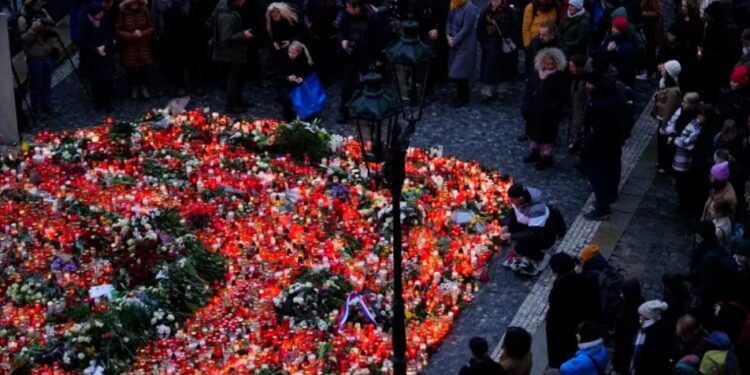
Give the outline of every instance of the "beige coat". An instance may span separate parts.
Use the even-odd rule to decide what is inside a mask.
[[[732,187],[731,183],[727,183],[725,187],[722,190],[718,191],[711,190],[704,206],[703,214],[701,220],[703,221],[717,219],[718,217],[713,206],[715,202],[725,201],[729,203],[732,213],[729,217],[734,217],[734,212],[736,211],[737,201],[737,197],[733,187]]]
[[[506,375],[530,375],[532,366],[532,357],[530,351],[527,356],[520,360],[518,359],[508,357],[504,351],[501,355],[499,362],[505,371]]]

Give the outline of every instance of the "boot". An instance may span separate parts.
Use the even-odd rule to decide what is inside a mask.
[[[146,86],[144,85],[143,84],[140,88],[142,96],[145,99],[150,99],[150,95],[148,90]]]
[[[532,149],[531,153],[523,159],[523,163],[527,164],[540,162],[541,160],[541,155],[539,150],[537,149]]]
[[[539,170],[543,170],[551,167],[555,164],[551,156],[544,155],[546,156],[542,156],[540,161],[535,165],[535,169]]]

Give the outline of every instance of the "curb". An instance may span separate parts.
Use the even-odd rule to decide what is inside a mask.
[[[628,225],[650,184],[654,174],[653,167],[649,165],[646,151],[653,137],[656,121],[649,115],[654,104],[652,98],[642,112],[634,126],[631,138],[627,141],[622,157],[622,171],[619,189],[620,195],[618,202],[612,205],[613,212],[610,221],[605,222],[584,220],[583,213],[596,201],[592,192],[566,234],[556,247],[556,252],[564,252],[577,257],[584,245],[594,242],[598,244],[603,255],[609,258],[620,237]],[[532,369],[532,374],[542,374],[547,367],[546,336],[543,325],[548,307],[547,300],[554,281],[554,273],[548,267],[539,277],[509,325],[524,328],[534,336],[532,347],[532,356],[535,360]],[[491,353],[492,358],[498,360],[502,352],[503,335]]]

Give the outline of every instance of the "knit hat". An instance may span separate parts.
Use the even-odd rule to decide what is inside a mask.
[[[626,31],[629,24],[629,23],[626,17],[621,16],[616,18],[612,21],[612,26],[617,30],[621,32],[625,32]]]
[[[584,7],[584,1],[582,0],[569,0],[568,4],[570,5],[568,6],[573,6],[577,8],[578,9],[583,9]]]
[[[594,257],[599,254],[600,249],[598,245],[594,244],[589,244],[583,248],[579,256],[582,262],[586,262]]]
[[[670,60],[664,63],[664,68],[665,70],[669,76],[676,80],[681,72],[681,64],[676,60]]]
[[[640,305],[638,309],[638,313],[646,319],[657,320],[661,318],[661,314],[668,309],[668,305],[666,302],[659,300],[650,300]]]
[[[613,10],[611,14],[611,18],[614,19],[619,17],[623,17],[627,19],[628,16],[626,8],[621,6]]]
[[[708,338],[714,348],[718,350],[727,350],[731,349],[732,345],[730,340],[728,336],[725,332],[719,331],[715,331],[710,333]]]
[[[733,253],[737,255],[745,256],[749,256],[750,254],[750,240],[746,239],[742,239],[735,244],[734,247]]]
[[[747,86],[749,82],[748,73],[748,68],[743,64],[736,66],[731,75],[730,79],[741,87]]]
[[[728,162],[724,161],[711,167],[711,174],[716,180],[725,182],[729,180],[730,171]]]

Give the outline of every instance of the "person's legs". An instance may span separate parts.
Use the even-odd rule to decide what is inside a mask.
[[[554,148],[554,144],[549,143],[541,144],[541,160],[534,166],[538,170],[542,170],[551,167],[554,163],[553,158]]]
[[[469,82],[468,78],[464,79],[455,79],[456,83],[457,95],[456,99],[454,103],[454,107],[462,107],[469,103],[470,99],[470,95]]]
[[[621,176],[621,150],[622,149],[618,148],[614,150],[611,161],[611,168],[607,169],[608,173],[607,188],[607,193],[608,203],[614,203],[618,199],[619,193],[619,187]]]
[[[593,167],[589,172],[589,180],[595,197],[594,210],[590,216],[597,217],[604,215],[609,214],[610,210],[609,204],[610,200],[607,184],[609,179],[608,174],[607,167],[603,165]]]
[[[225,105],[228,110],[235,111],[246,108],[245,104],[243,101],[243,94],[242,94],[244,79],[243,65],[236,63],[229,63],[227,67],[227,88],[226,101]]]
[[[39,59],[27,59],[27,65],[29,73],[29,86],[31,102],[31,108],[34,113],[37,113],[43,109],[42,103],[43,81],[44,81],[43,76],[44,69],[43,64],[43,60]]]
[[[42,108],[46,111],[48,115],[52,114],[53,110],[51,100],[51,78],[53,70],[53,63],[51,59],[44,59],[43,64],[41,81],[41,102]]]
[[[535,141],[531,140],[529,142],[531,153],[523,159],[523,163],[527,164],[540,162],[542,158],[541,155],[541,145]]]
[[[339,107],[339,116],[337,122],[340,123],[344,123],[348,121],[349,113],[346,105],[352,97],[357,83],[358,75],[358,70],[352,59],[345,59],[342,64],[342,70],[343,78],[341,96]]]

